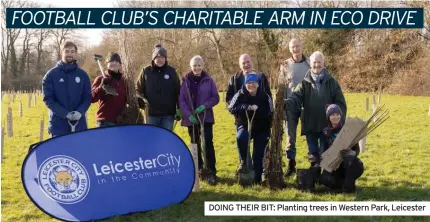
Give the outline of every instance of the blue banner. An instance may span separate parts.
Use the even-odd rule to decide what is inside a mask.
[[[193,160],[190,152],[185,143],[175,134],[165,129],[150,125],[129,125],[90,129],[49,139],[33,147],[25,159],[22,168],[22,183],[27,194],[37,207],[49,215],[58,219],[69,221],[82,221],[102,219],[135,212],[149,211],[180,203],[186,199],[190,194],[194,185],[195,173]]]
[[[424,8],[418,8],[74,8],[70,9],[64,8],[6,8],[6,28],[104,28],[208,28],[424,28]]]

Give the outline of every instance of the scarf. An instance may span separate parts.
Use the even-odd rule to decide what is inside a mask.
[[[315,83],[317,90],[319,90],[324,76],[324,72],[322,70],[321,73],[317,75],[311,72],[311,76]]]

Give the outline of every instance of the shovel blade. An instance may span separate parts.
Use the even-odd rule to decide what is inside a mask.
[[[255,171],[247,168],[243,169],[242,170],[238,175],[239,183],[242,186],[250,186],[254,183],[255,177]]]
[[[97,60],[101,60],[103,58],[102,55],[96,54],[94,54],[93,57],[93,59],[97,61]]]
[[[115,89],[115,88],[112,87],[108,85],[107,86],[103,86],[104,91],[105,89],[106,94],[116,96],[118,96],[118,94]]]

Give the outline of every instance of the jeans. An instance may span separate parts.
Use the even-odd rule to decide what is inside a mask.
[[[204,123],[204,136],[205,142],[206,160],[207,168],[214,173],[216,173],[216,163],[215,152],[213,142],[213,123]],[[197,143],[198,149],[198,164],[199,170],[203,168],[203,163],[201,141],[200,134],[201,136],[201,128],[200,130],[201,125],[200,124],[198,125],[194,125],[194,133],[193,131],[193,127],[188,127],[188,133],[191,139],[192,143]],[[193,138],[193,133],[194,135],[194,141]]]
[[[325,137],[323,133],[321,132],[317,132],[319,133],[310,133],[306,135],[306,139],[308,147],[308,155],[315,154],[321,155],[324,149],[322,146],[325,139]]]
[[[97,127],[102,127],[113,126],[117,125],[115,123],[106,121],[97,121]]]
[[[171,131],[173,131],[174,117],[175,116],[168,116],[160,117],[148,116],[148,124],[154,125],[167,129]]]
[[[301,110],[302,109],[298,110],[287,111],[287,119],[285,123],[285,131],[287,135],[286,146],[286,151],[287,159],[292,160],[290,159],[295,159],[296,155],[296,139],[298,122],[301,115]]]
[[[261,174],[262,176],[264,166],[263,165],[264,161],[264,157],[268,143],[270,134],[270,130],[266,132],[252,132],[251,139],[253,139],[253,145],[252,162],[253,168],[255,172],[255,181],[261,182]],[[249,136],[248,129],[243,126],[239,126],[237,130],[237,141],[241,160],[247,160],[247,153]],[[247,166],[249,167],[250,164],[248,160]]]

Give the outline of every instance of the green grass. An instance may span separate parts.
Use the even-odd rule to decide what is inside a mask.
[[[325,188],[319,186],[317,194],[304,193],[295,189],[295,178],[288,179],[288,189],[280,191],[272,191],[266,188],[256,187],[243,189],[234,182],[234,175],[238,162],[238,156],[235,139],[235,129],[233,123],[233,117],[225,110],[225,103],[220,103],[215,109],[214,143],[216,152],[218,175],[222,181],[216,186],[212,187],[205,182],[201,182],[201,191],[197,193],[192,193],[185,203],[150,212],[140,213],[112,218],[107,221],[237,221],[282,221],[286,220],[301,221],[307,221],[310,217],[204,217],[204,201],[291,201],[402,201],[423,200],[430,201],[430,118],[427,114],[430,97],[413,97],[384,95],[382,101],[390,111],[391,118],[367,138],[367,151],[359,155],[365,166],[365,172],[357,182],[358,190],[356,194],[345,195],[325,192]],[[21,166],[30,144],[38,142],[39,136],[39,123],[45,112],[45,130],[47,112],[39,96],[37,107],[27,108],[28,95],[21,97],[24,101],[22,118],[18,117],[18,105],[21,98],[16,98],[15,103],[9,104],[14,112],[14,137],[8,138],[6,134],[4,145],[4,158],[2,164],[1,193],[2,221],[55,221],[37,208],[26,195],[22,185],[20,176]],[[429,218],[419,217],[319,217],[317,221],[430,221]],[[346,94],[349,116],[357,116],[362,118],[371,114],[365,112],[365,102],[366,94]],[[306,152],[307,148],[303,137],[298,137],[298,151],[297,156],[298,168],[307,168],[309,164],[306,159]],[[4,95],[2,103],[2,122],[3,126],[6,119],[9,97]],[[88,114],[89,127],[96,127],[94,118],[96,107],[94,103]],[[177,125],[176,132],[188,145],[189,139],[185,129]],[[49,135],[45,132],[45,140]]]

